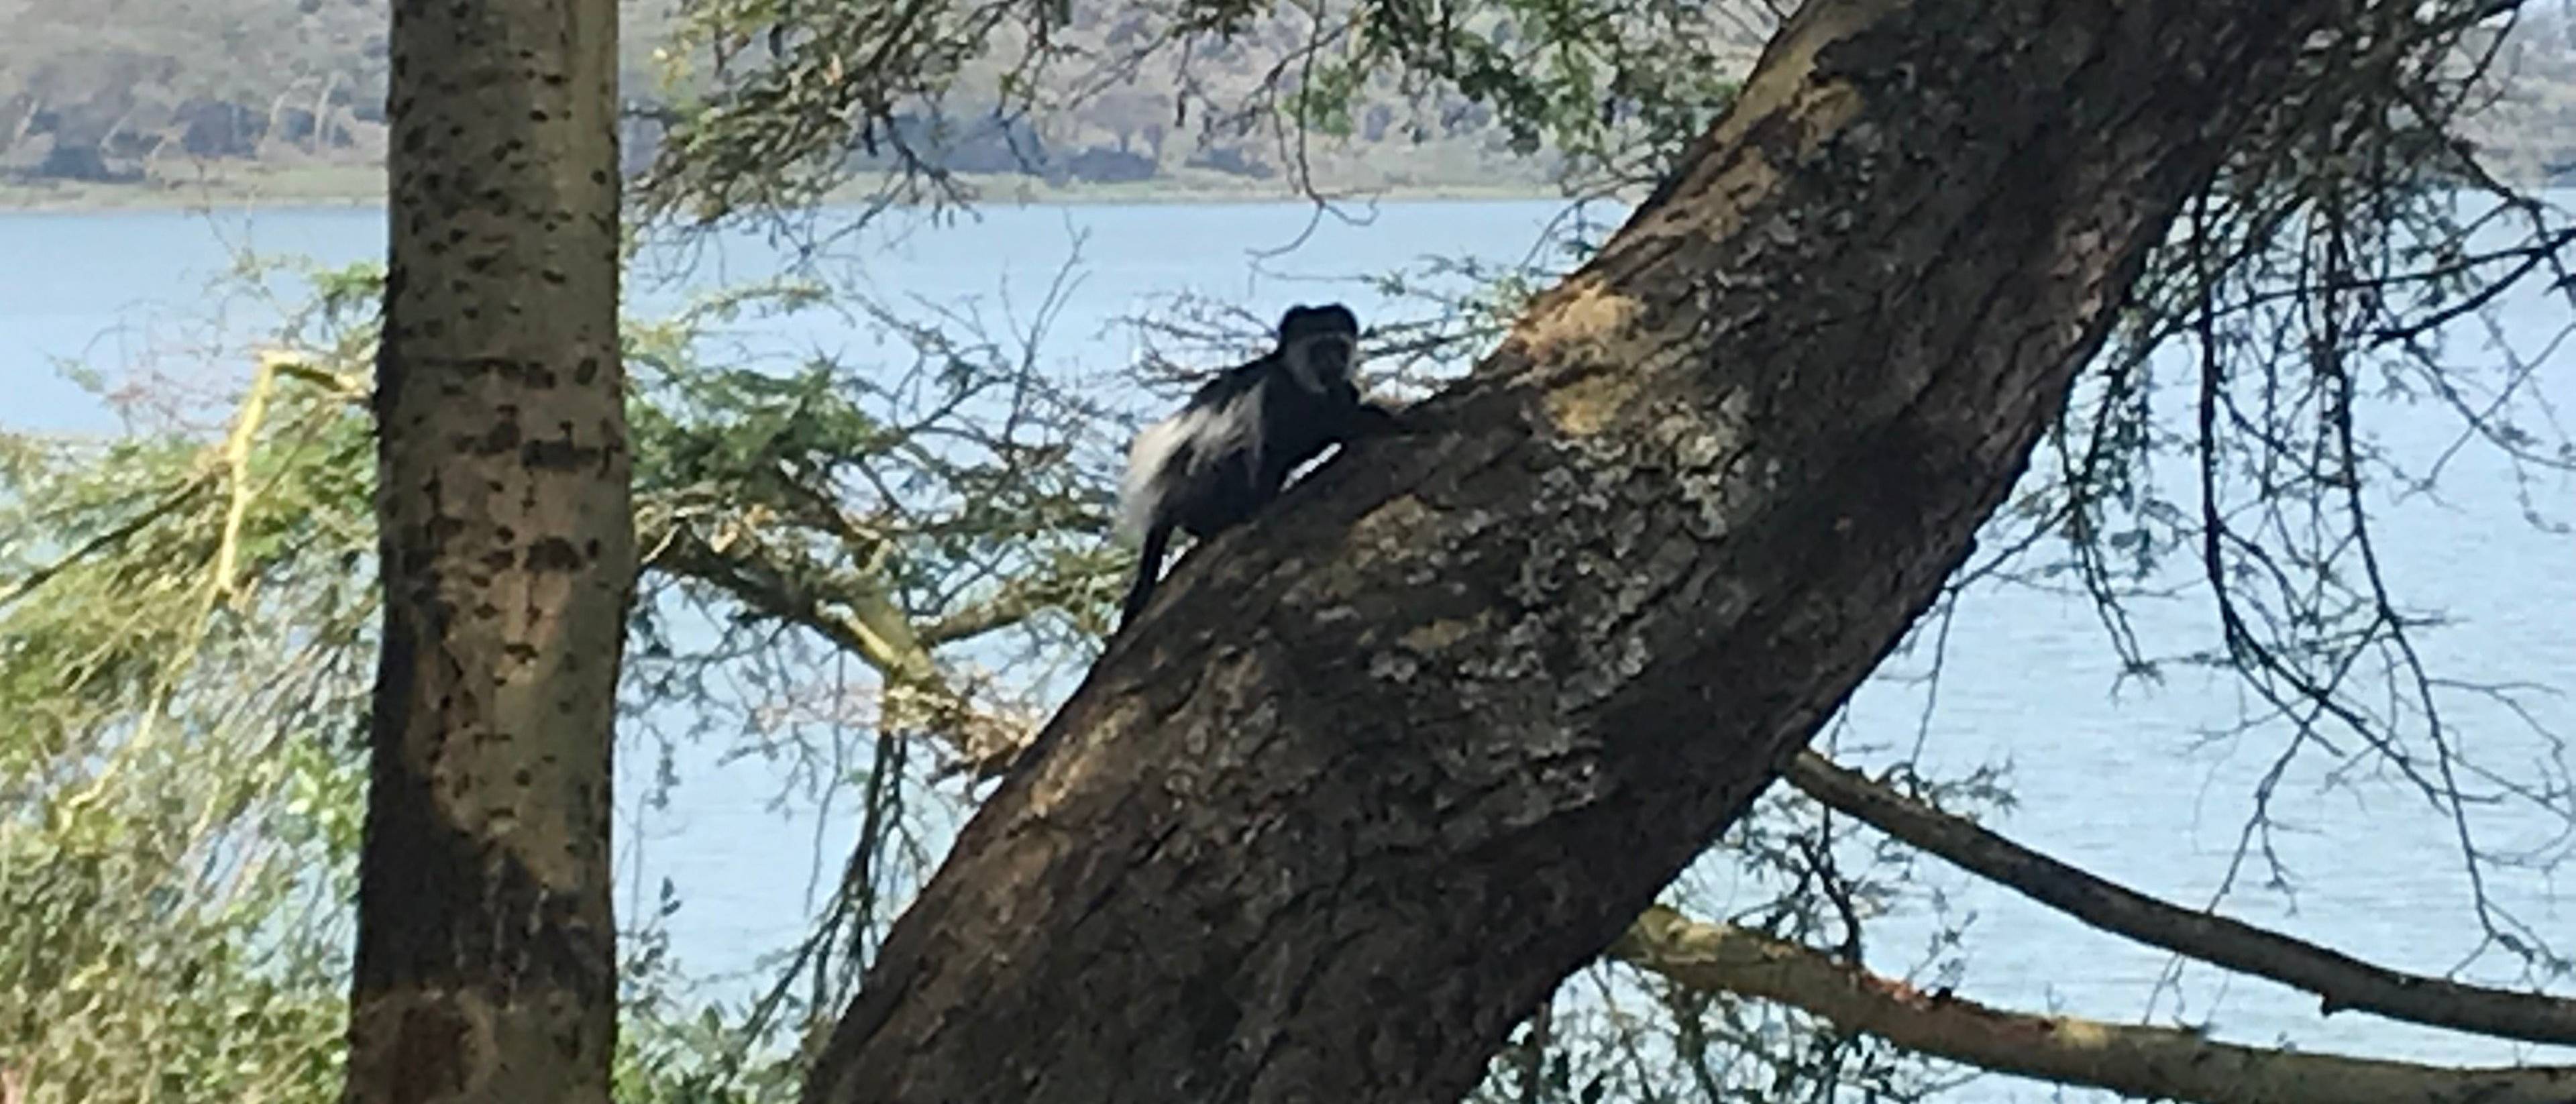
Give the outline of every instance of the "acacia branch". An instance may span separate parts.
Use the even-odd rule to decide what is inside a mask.
[[[676,521],[646,562],[646,566],[719,588],[761,614],[811,630],[868,665],[884,682],[885,728],[917,727],[938,735],[968,764],[995,762],[1016,751],[1026,737],[1016,726],[984,716],[949,678],[913,630],[909,618],[875,579],[859,571],[829,571],[748,539],[726,539],[721,547]]]
[[[833,575],[802,569],[812,565],[784,563],[769,550],[744,550],[737,541],[719,547],[679,524],[647,565],[718,587],[762,613],[809,628],[861,659],[888,681],[909,681],[929,676],[930,656],[911,635],[908,621],[878,589],[852,572]]]
[[[2576,1067],[2452,1068],[2231,1045],[2213,1041],[2196,1031],[2016,1013],[1921,989],[1835,961],[1824,953],[1731,926],[1698,923],[1659,905],[1647,911],[1609,951],[1613,957],[1692,989],[1721,991],[1777,1001],[1825,1019],[1843,1030],[1875,1035],[1901,1047],[1994,1071],[2154,1099],[2167,1098],[2213,1104],[2515,1104],[2562,1104],[2576,1094]]]
[[[155,523],[192,504],[197,497],[212,488],[219,479],[219,472],[210,469],[200,473],[154,502],[130,519],[83,542],[78,546],[26,575],[0,593],[0,607],[9,606],[40,588],[66,571],[123,542]]]
[[[919,636],[925,647],[936,648],[965,641],[1026,621],[1044,609],[1069,607],[1081,601],[1085,594],[1117,586],[1123,562],[1105,561],[1071,566],[1053,566],[1006,580],[988,597],[945,614],[920,628]]]
[[[227,499],[206,602],[208,609],[230,596],[236,584],[241,531],[255,495],[251,487],[250,466],[251,455],[271,403],[282,357],[263,356],[235,423],[222,448],[221,458],[227,489]]]
[[[2387,969],[2305,941],[2209,913],[2190,910],[2141,894],[2020,846],[1970,822],[1891,791],[1808,750],[1794,757],[1782,771],[1784,778],[1815,799],[1907,843],[2076,918],[2089,926],[2232,970],[2273,980],[2320,996],[2323,1015],[2351,1009],[2416,1023],[2543,1043],[2576,1044],[2576,1002],[2533,993],[2483,987]]]

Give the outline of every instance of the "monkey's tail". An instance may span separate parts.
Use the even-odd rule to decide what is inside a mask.
[[[1123,604],[1119,627],[1121,631],[1139,616],[1149,601],[1156,587],[1173,528],[1169,520],[1153,524],[1147,531],[1137,565],[1135,577]]]

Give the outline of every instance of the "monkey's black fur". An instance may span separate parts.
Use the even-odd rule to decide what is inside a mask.
[[[1125,524],[1144,541],[1137,572],[1122,609],[1120,627],[1136,619],[1150,600],[1175,527],[1202,541],[1246,520],[1281,495],[1290,473],[1331,446],[1396,426],[1395,414],[1360,397],[1352,377],[1356,365],[1358,326],[1352,311],[1337,303],[1319,307],[1293,306],[1281,317],[1276,348],[1262,357],[1230,369],[1203,385],[1177,414],[1142,431],[1131,448],[1124,488]]]

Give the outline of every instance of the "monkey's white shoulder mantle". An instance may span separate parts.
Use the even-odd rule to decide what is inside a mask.
[[[1120,534],[1133,541],[1142,537],[1175,487],[1201,475],[1209,466],[1240,449],[1254,471],[1259,468],[1264,387],[1254,386],[1243,388],[1219,405],[1190,404],[1178,413],[1145,427],[1132,442],[1121,488]]]

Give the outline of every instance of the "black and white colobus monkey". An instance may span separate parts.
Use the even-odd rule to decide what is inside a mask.
[[[1291,472],[1330,446],[1396,425],[1395,414],[1360,397],[1353,379],[1357,358],[1358,325],[1352,311],[1336,303],[1318,307],[1292,306],[1280,320],[1276,348],[1258,359],[1231,369],[1202,385],[1180,412],[1143,430],[1132,444],[1122,490],[1122,527],[1144,542],[1136,576],[1122,608],[1121,627],[1137,617],[1151,598],[1175,527],[1202,541],[1244,521],[1280,495]]]

